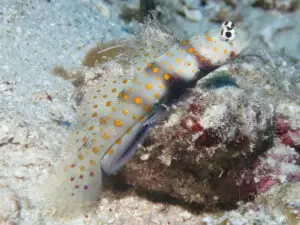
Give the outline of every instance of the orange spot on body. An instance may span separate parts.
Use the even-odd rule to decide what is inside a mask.
[[[134,99],[134,103],[138,105],[142,103],[142,99],[139,97],[135,97]]]
[[[89,128],[89,131],[93,131],[94,130],[94,126],[92,124]]]
[[[127,109],[123,109],[123,111],[122,111],[125,116],[127,116],[129,112]]]
[[[214,41],[212,37],[211,37],[207,34],[205,34],[205,38],[206,38],[208,42],[213,42]]]
[[[91,160],[89,161],[90,165],[95,165],[96,164],[94,160]]]
[[[83,171],[85,170],[85,166],[80,166],[80,170]]]
[[[151,90],[152,89],[152,85],[150,84],[146,84],[145,87],[147,90]]]
[[[120,145],[121,143],[121,139],[118,139],[116,142],[116,144]]]
[[[68,172],[68,168],[70,167],[67,166],[66,165],[63,169],[64,172]]]
[[[111,105],[111,101],[107,101],[106,104],[107,108],[108,107]]]
[[[170,75],[167,73],[166,72],[163,76],[165,80],[169,80],[170,79]]]
[[[79,154],[78,158],[81,160],[85,159],[83,158],[85,157],[81,154]]]
[[[107,133],[103,133],[101,136],[103,139],[108,140],[110,138],[108,134]]]
[[[150,106],[149,105],[145,105],[144,108],[145,111],[148,112],[150,111]]]
[[[97,154],[95,153],[99,153],[99,148],[98,147],[95,147],[92,149],[93,153]]]
[[[113,153],[113,149],[110,148],[107,152],[108,155],[112,155]]]
[[[92,115],[93,119],[94,118],[98,116],[97,113],[98,112],[94,112]]]
[[[166,87],[162,84],[159,84],[159,88],[163,89],[164,88]]]
[[[122,127],[123,123],[121,120],[114,120],[114,126],[118,127]]]
[[[159,70],[156,66],[154,69],[153,67],[153,72],[155,73],[159,72]]]
[[[99,123],[102,124],[106,124],[108,119],[101,117],[99,117]]]

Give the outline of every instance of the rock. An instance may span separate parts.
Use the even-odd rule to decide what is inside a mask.
[[[0,146],[6,144],[10,142],[14,144],[17,144],[24,145],[27,143],[28,133],[28,128],[24,122],[20,121],[14,121],[16,120],[11,121],[7,120],[2,120],[4,121],[0,121]]]
[[[253,163],[251,167],[240,174],[241,179],[239,180],[244,184],[240,186],[242,191],[245,187],[248,190],[253,189],[255,193],[261,194],[271,189],[271,187],[300,181],[300,155],[292,148],[280,144],[270,149],[265,153],[257,160]]]
[[[266,51],[262,56],[252,58],[251,54],[257,55],[258,52],[247,53],[251,56],[237,59],[234,63],[222,67],[199,80],[196,87],[187,92],[176,106],[166,114],[166,118],[158,123],[135,156],[116,176],[117,182],[127,182],[140,191],[151,193],[158,193],[172,197],[183,203],[195,203],[199,206],[211,207],[216,205],[223,206],[233,206],[241,200],[248,200],[259,194],[263,194],[273,187],[299,181],[299,166],[298,141],[299,115],[298,111],[299,103],[297,84],[297,66],[291,64],[289,59],[276,56],[271,52]]]
[[[249,1],[254,3],[251,4],[255,7],[260,7],[264,9],[275,9],[281,11],[287,12],[290,11],[294,11],[296,10],[298,6],[298,2],[294,0],[258,0],[254,1]]]
[[[13,192],[8,188],[1,188],[0,191],[0,200],[1,198],[0,205],[0,224],[10,225],[17,224],[19,217],[19,206],[17,198]]]
[[[293,148],[295,148],[300,154],[300,105],[292,102],[282,102],[277,106],[276,127],[276,132],[279,139],[282,143]]]
[[[210,215],[204,216],[201,220],[207,224],[230,224],[234,225],[243,224],[286,224],[295,225],[299,224],[300,214],[299,192],[300,188],[299,182],[278,186],[271,191],[267,193],[261,195],[256,198],[254,202],[250,202],[245,204],[241,203],[239,209],[221,213],[218,213],[218,215]]]
[[[143,148],[139,150],[137,155],[121,172],[118,176],[137,187],[153,192],[163,193],[186,202],[202,204],[207,207],[219,203],[232,203],[250,196],[249,190],[243,196],[238,192],[239,186],[236,182],[241,171],[250,164],[254,162],[254,159],[268,149],[271,145],[273,137],[273,128],[274,108],[255,94],[239,88],[229,80],[228,84],[224,81],[220,81],[217,72],[198,82],[195,88],[187,94],[170,114],[169,123],[162,122],[153,129]],[[225,87],[218,88],[212,87],[214,81],[221,83]],[[146,154],[151,155],[145,160],[141,160],[140,156]]]
[[[197,22],[201,21],[202,17],[203,17],[201,12],[200,9],[196,8],[197,9],[189,8],[188,6],[184,5],[181,10],[180,8],[178,11],[178,13],[181,14],[187,18],[185,19],[187,19],[193,22]]]

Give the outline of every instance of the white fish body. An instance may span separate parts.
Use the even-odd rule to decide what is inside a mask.
[[[87,211],[95,204],[97,204],[101,195],[102,179],[100,168],[101,164],[106,172],[112,173],[121,167],[130,157],[135,152],[127,148],[136,148],[137,144],[135,140],[137,135],[142,135],[144,122],[153,109],[166,95],[173,80],[178,78],[187,81],[195,79],[199,70],[209,70],[224,64],[239,54],[247,45],[247,35],[242,31],[237,30],[235,39],[231,41],[225,41],[220,38],[220,30],[213,30],[202,35],[196,35],[188,41],[179,43],[160,56],[154,58],[151,63],[137,63],[137,68],[135,76],[128,79],[107,79],[106,84],[100,82],[97,86],[90,89],[86,94],[83,102],[78,111],[74,130],[67,141],[65,149],[73,149],[74,154],[67,159],[57,167],[53,175],[47,179],[42,189],[43,197],[43,208],[55,208],[55,213],[60,216],[71,215]],[[127,150],[131,153],[123,159],[122,157]]]

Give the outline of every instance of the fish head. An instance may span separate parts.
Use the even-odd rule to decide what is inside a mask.
[[[195,48],[196,52],[196,57],[198,61],[198,65],[201,70],[207,70],[215,68],[220,66],[234,59],[243,52],[249,44],[249,36],[246,30],[230,26],[225,26],[223,22],[222,28],[213,29],[209,31],[204,33],[204,35],[195,36],[191,39],[190,44]]]

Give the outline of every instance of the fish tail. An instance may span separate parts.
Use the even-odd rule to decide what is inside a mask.
[[[53,174],[45,179],[43,183],[39,187],[40,191],[42,194],[40,205],[44,209],[48,210],[57,217],[65,217],[75,213],[79,215],[83,212],[88,212],[99,201],[101,193],[102,183],[102,176],[100,168],[100,161],[96,162],[97,161],[87,155],[79,154],[76,159],[70,160],[66,160],[57,166]]]

